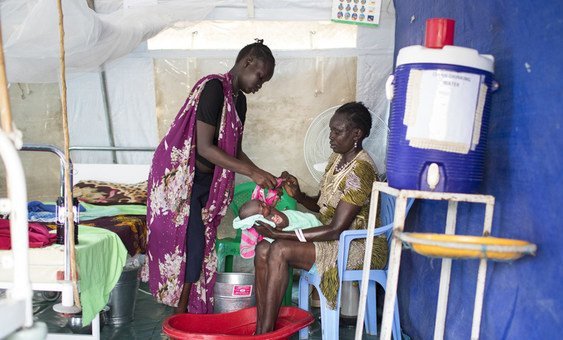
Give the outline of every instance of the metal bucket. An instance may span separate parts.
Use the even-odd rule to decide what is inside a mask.
[[[130,322],[134,319],[135,302],[137,293],[139,286],[139,271],[140,267],[135,267],[133,268],[124,268],[124,269],[116,285],[111,292],[108,304],[110,307],[107,323],[111,325],[119,325]]]
[[[254,278],[254,274],[248,273],[218,273],[214,289],[214,313],[225,313],[239,310],[245,308],[255,306]]]
[[[92,323],[86,326],[82,326],[82,313],[80,313],[70,316],[67,322],[67,327],[71,329],[73,333],[78,334],[92,334]],[[109,306],[105,306],[99,314],[100,318],[99,323],[100,330],[102,330],[107,321],[109,310]]]

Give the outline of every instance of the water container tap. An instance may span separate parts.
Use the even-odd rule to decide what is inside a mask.
[[[440,180],[439,168],[437,164],[435,163],[431,163],[428,169],[427,176],[427,183],[430,189],[430,190],[434,190],[439,182]]]

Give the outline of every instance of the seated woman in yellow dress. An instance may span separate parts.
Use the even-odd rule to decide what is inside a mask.
[[[367,225],[372,184],[377,178],[377,170],[372,159],[362,147],[362,142],[369,134],[372,122],[370,112],[362,103],[352,102],[340,106],[330,120],[330,145],[334,153],[330,156],[318,195],[314,197],[308,196],[300,190],[298,180],[287,172],[283,172],[284,186],[288,194],[309,210],[319,213],[319,218],[323,225],[318,227],[297,232],[280,230],[259,222],[255,225],[256,230],[265,237],[274,239],[273,243],[262,241],[256,247],[255,263],[257,312],[256,335],[273,331],[283,296],[288,284],[288,266],[308,270],[317,270],[321,278],[321,290],[331,307],[335,308],[338,289],[336,262],[340,233],[350,229],[366,229]],[[372,268],[382,268],[386,265],[388,249],[385,236],[375,238],[372,260]],[[348,261],[348,268],[361,269],[365,247],[363,241],[353,241]]]

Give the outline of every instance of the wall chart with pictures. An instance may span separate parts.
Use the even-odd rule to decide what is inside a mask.
[[[381,7],[381,0],[333,0],[332,13],[332,21],[371,26],[376,26],[379,24]]]

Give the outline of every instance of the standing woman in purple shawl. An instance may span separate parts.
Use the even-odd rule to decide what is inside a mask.
[[[208,75],[197,82],[176,117],[170,129],[155,151],[148,181],[147,221],[148,225],[147,264],[143,271],[143,279],[148,280],[151,292],[159,302],[176,307],[175,313],[213,313],[213,288],[216,276],[217,261],[214,249],[217,229],[232,199],[235,173],[246,175],[262,187],[273,188],[276,183],[274,176],[255,165],[243,151],[241,145],[244,123],[247,109],[246,94],[257,92],[273,76],[275,61],[271,51],[260,39],[240,50],[235,64],[228,73]]]

